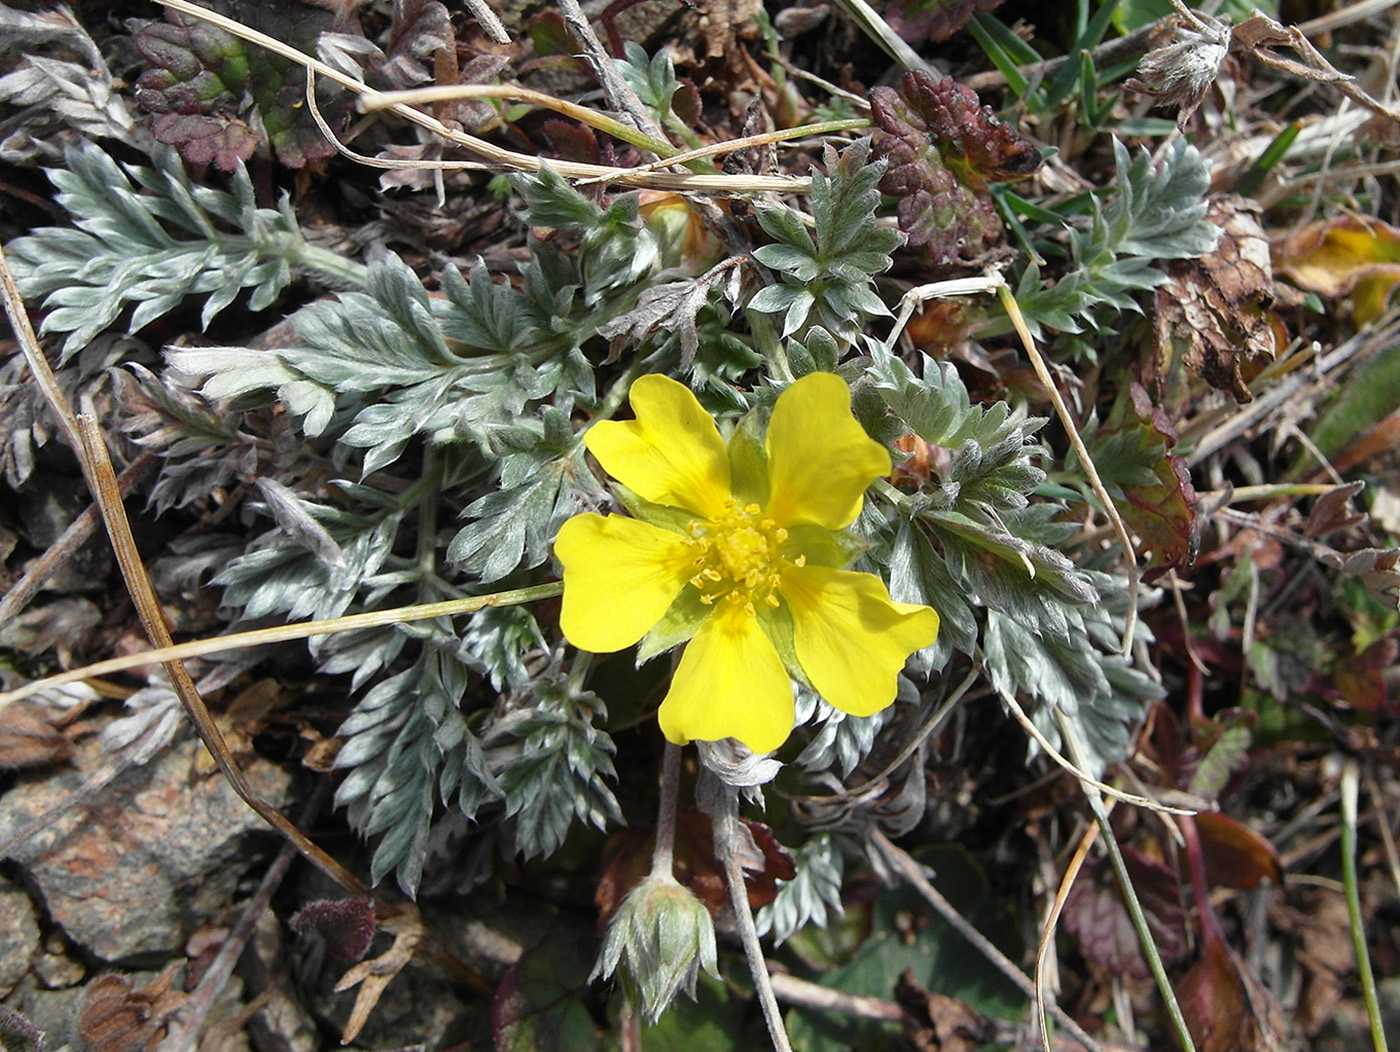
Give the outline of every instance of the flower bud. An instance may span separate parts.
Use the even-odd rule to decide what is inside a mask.
[[[640,1008],[650,1023],[657,1020],[683,985],[693,999],[700,966],[713,976],[718,976],[714,925],[708,909],[693,893],[670,876],[648,876],[631,891],[608,924],[603,946],[591,979],[619,976],[629,1003]]]

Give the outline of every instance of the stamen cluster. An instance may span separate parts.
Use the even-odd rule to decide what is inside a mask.
[[[686,525],[690,536],[685,543],[692,550],[697,571],[688,582],[701,592],[701,602],[709,606],[722,598],[743,606],[747,614],[754,616],[756,599],[775,609],[781,604],[777,595],[784,570],[805,565],[805,556],[790,559],[782,554],[789,530],[778,526],[756,502],[743,505],[731,498],[725,501],[725,511],[718,517],[707,521],[693,520]]]

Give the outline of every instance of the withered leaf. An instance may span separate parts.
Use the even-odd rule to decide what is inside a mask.
[[[437,0],[400,0],[393,5],[393,18],[384,64],[376,70],[392,88],[408,88],[434,79],[434,69],[426,60],[438,53],[451,57],[451,74],[456,74],[456,41],[449,14],[445,6]]]
[[[186,995],[171,989],[175,969],[173,965],[145,987],[134,989],[128,979],[113,973],[101,975],[86,986],[80,1001],[74,1029],[77,1044],[91,1052],[144,1052],[153,1047],[165,1029],[166,1018],[186,1001]]]
[[[908,234],[910,245],[925,246],[936,264],[974,259],[986,253],[1002,237],[1002,226],[986,186],[988,181],[1005,181],[1030,176],[1041,163],[1040,153],[1010,126],[1001,122],[973,91],[949,77],[935,77],[919,70],[904,74],[898,91],[880,86],[871,91],[872,112],[877,126],[887,134],[876,146],[874,157],[890,162],[880,184],[881,191],[900,198],[897,208],[900,228]]]
[[[1304,532],[1306,538],[1315,539],[1336,531],[1357,526],[1367,521],[1367,514],[1355,512],[1351,507],[1351,500],[1365,488],[1364,481],[1356,481],[1335,487],[1318,497],[1308,518]]]
[[[1210,202],[1207,218],[1223,231],[1215,249],[1197,259],[1166,264],[1168,278],[1155,292],[1155,319],[1158,354],[1155,368],[1160,383],[1168,372],[1179,348],[1183,364],[1215,388],[1232,393],[1240,405],[1252,401],[1246,375],[1274,358],[1276,350],[1275,331],[1268,310],[1274,300],[1274,282],[1268,244],[1258,218],[1258,205],[1236,195],[1217,195]]]
[[[6,708],[0,724],[0,768],[20,769],[42,767],[52,763],[66,760],[72,755],[69,741],[55,726],[49,709],[42,704],[29,700],[22,700]]]
[[[974,1052],[992,1042],[996,1036],[996,1028],[989,1019],[962,1001],[931,991],[916,981],[912,970],[907,970],[900,976],[893,995],[902,1008],[906,1039],[916,1052]]]
[[[390,948],[378,957],[356,964],[344,974],[334,987],[337,993],[359,985],[355,1003],[341,1036],[342,1045],[351,1043],[359,1033],[390,982],[410,963],[417,948],[427,937],[417,909],[411,902],[398,906],[399,912],[385,919],[382,927],[393,935],[394,940]]]
[[[1274,248],[1277,271],[1302,287],[1329,298],[1351,296],[1354,318],[1360,325],[1373,321],[1384,313],[1391,294],[1400,283],[1400,229],[1376,219],[1347,214],[1310,224]]]

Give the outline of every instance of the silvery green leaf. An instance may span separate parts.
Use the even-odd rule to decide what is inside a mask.
[[[269,305],[291,279],[290,262],[303,260],[306,247],[290,210],[253,208],[251,184],[241,167],[233,175],[234,193],[193,188],[176,155],[167,151],[157,155],[157,169],[118,165],[101,149],[89,144],[70,148],[65,155],[67,167],[49,171],[60,205],[70,213],[77,228],[40,228],[10,243],[6,250],[24,296],[41,300],[47,312],[44,331],[66,333],[60,358],[64,360],[117,320],[124,309],[133,308],[127,331],[133,332],[180,305],[186,297],[206,295],[201,321],[206,325],[244,288],[257,287],[255,310]],[[182,236],[173,236],[160,224],[163,219],[179,229]]]
[[[842,892],[844,862],[837,840],[831,833],[824,832],[814,835],[797,851],[795,861],[796,875],[792,880],[778,882],[777,897],[757,913],[756,922],[759,934],[772,933],[775,945],[780,945],[790,937],[810,925],[825,929],[831,916],[840,917],[843,911]]]
[[[496,722],[486,746],[499,752],[512,745],[498,775],[506,803],[506,816],[512,818],[515,846],[527,859],[538,855],[549,856],[559,848],[576,820],[604,829],[610,822],[623,823],[621,811],[607,781],[617,778],[612,759],[615,747],[609,735],[593,723],[607,716],[603,704],[590,692],[577,693],[565,680],[540,679],[534,684],[529,706]]]
[[[884,169],[883,162],[869,164],[869,140],[859,140],[839,155],[829,148],[824,156],[826,171],[814,171],[812,187],[812,230],[808,229],[804,216],[793,209],[768,204],[756,210],[759,225],[776,242],[754,250],[757,260],[773,269],[782,284],[761,289],[747,304],[745,310],[771,314],[784,313],[782,336],[803,338],[804,326],[820,326],[848,346],[856,341],[869,319],[890,314],[873,287],[874,276],[891,267],[890,253],[903,241],[899,232],[878,227],[875,214],[881,198],[875,187]]]

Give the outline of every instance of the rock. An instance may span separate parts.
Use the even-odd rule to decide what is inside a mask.
[[[0,878],[0,998],[8,995],[29,970],[31,959],[40,946],[40,936],[37,919],[33,905],[25,891]]]
[[[0,842],[34,820],[44,820],[36,833],[7,847],[7,856],[20,864],[43,896],[51,917],[74,940],[103,961],[132,963],[130,959],[159,959],[177,953],[192,930],[231,901],[240,877],[250,864],[248,834],[268,831],[266,824],[239,799],[220,774],[199,775],[194,761],[200,743],[187,737],[144,766],[127,770],[98,791],[82,795],[81,788],[102,760],[93,749],[82,750],[81,768],[20,783],[6,795],[0,819]],[[253,791],[274,807],[284,807],[291,775],[274,765],[256,758],[244,762],[244,772]]]
[[[40,952],[32,958],[31,965],[33,973],[43,988],[52,990],[68,988],[79,984],[87,975],[87,968],[73,956],[73,948],[60,930],[52,929],[46,935]]]

